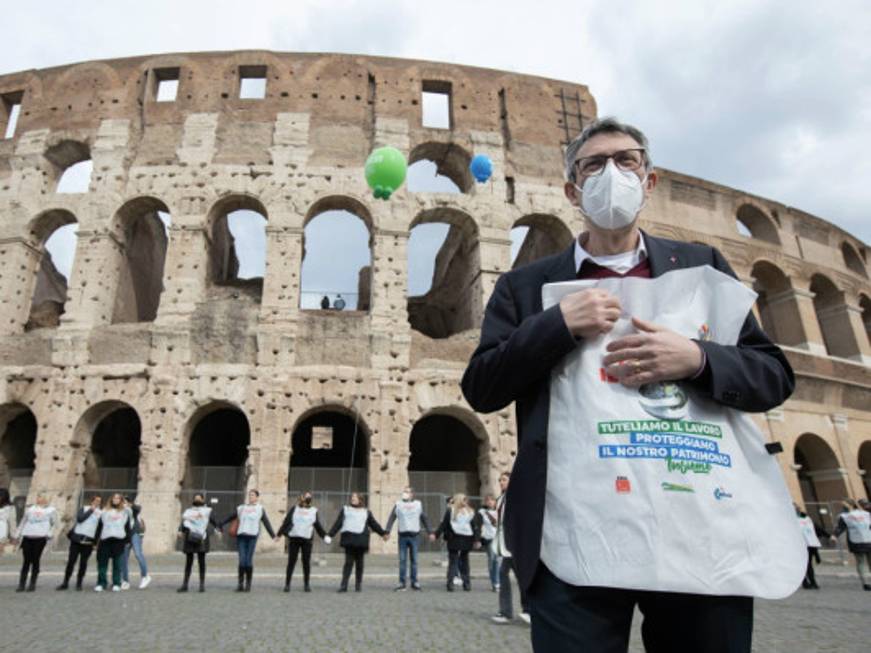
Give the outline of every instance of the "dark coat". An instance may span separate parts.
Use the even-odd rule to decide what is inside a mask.
[[[377,521],[371,511],[368,511],[367,521],[362,533],[357,534],[344,531],[341,535],[340,546],[347,548],[369,550],[370,531],[375,531],[378,535],[383,536],[387,533]],[[331,528],[328,534],[332,539],[340,530],[343,524],[344,516],[344,508],[339,513],[335,522]]]
[[[445,513],[441,522],[434,534],[437,538],[444,536],[448,550],[459,551],[471,551],[474,547],[475,542],[479,540],[480,536],[480,514],[476,513],[471,523],[473,531],[473,535],[462,535],[454,532],[451,525],[451,510],[449,507]]]
[[[503,274],[498,280],[484,316],[480,343],[472,356],[462,380],[463,393],[474,410],[485,413],[496,412],[515,402],[519,443],[508,492],[505,521],[506,543],[513,556],[521,586],[529,588],[539,564],[546,486],[550,370],[578,345],[568,329],[558,305],[542,311],[541,288],[545,283],[575,280],[574,243],[565,251]],[[701,375],[688,383],[699,393],[729,407],[748,412],[762,412],[782,404],[794,390],[794,374],[783,352],[763,333],[751,311],[744,323],[736,346],[726,346],[710,342],[700,342],[708,360]],[[675,269],[707,265],[736,277],[721,253],[710,247],[643,235],[653,278]]]
[[[202,540],[196,542],[188,539],[188,534],[190,529],[184,526],[184,519],[177,530],[183,534],[182,541],[183,542],[182,549],[183,553],[209,553],[211,536],[214,531],[221,529],[212,512],[209,517],[209,522],[206,531],[206,537]]]

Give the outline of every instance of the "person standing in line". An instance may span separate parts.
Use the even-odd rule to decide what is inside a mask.
[[[53,529],[57,521],[57,513],[55,508],[49,505],[46,496],[42,493],[38,493],[35,504],[27,508],[18,529],[16,537],[23,554],[23,562],[20,574],[19,584],[16,591],[21,592],[26,591],[31,592],[35,590],[37,580],[40,570],[40,559],[47,542],[51,538]],[[30,574],[30,581],[27,586],[28,570]]]
[[[388,532],[382,528],[373,515],[365,506],[362,496],[358,493],[351,493],[349,505],[344,506],[329,532],[329,536],[333,537],[341,531],[340,545],[345,549],[345,557],[340,588],[338,592],[343,593],[348,591],[348,584],[352,568],[355,568],[355,592],[362,592],[362,582],[364,570],[364,558],[369,548],[370,530],[380,535],[386,542],[389,538]]]
[[[205,592],[206,556],[209,550],[209,528],[220,529],[212,513],[211,507],[206,506],[203,494],[197,493],[193,498],[191,507],[187,508],[182,515],[182,520],[178,530],[178,537],[183,539],[183,552],[186,557],[183,582],[177,592],[182,593],[187,592],[192,571],[194,554],[197,558],[199,577],[199,592]]]
[[[110,560],[112,564],[112,591],[118,593],[121,589],[124,549],[129,539],[132,528],[132,512],[125,507],[123,496],[119,493],[114,493],[111,498],[108,506],[100,516],[97,535],[97,554],[98,576],[95,592],[103,592],[107,585],[107,573]]]
[[[86,574],[88,561],[96,543],[96,532],[100,521],[102,500],[100,496],[94,496],[87,507],[80,508],[76,517],[76,523],[66,536],[70,541],[67,564],[65,569],[63,581],[57,586],[57,590],[68,590],[70,580],[78,559],[78,571],[76,585],[76,590],[81,592],[83,580]]]
[[[871,513],[860,508],[856,501],[849,499],[843,503],[843,509],[839,516],[835,529],[831,537],[832,542],[836,542],[838,536],[846,530],[848,549],[854,556],[858,575],[865,591],[871,591],[871,549]]]
[[[14,505],[11,501],[10,494],[7,488],[0,488],[0,556],[2,556],[7,545],[12,543],[12,539],[16,529],[16,510]]]
[[[508,624],[513,618],[513,604],[510,573],[514,574],[516,579],[517,575],[512,556],[505,543],[504,518],[506,503],[506,496],[511,474],[506,470],[500,475],[499,480],[501,494],[497,501],[497,533],[495,542],[497,554],[500,558],[499,581],[499,612],[491,618],[494,623],[501,624]],[[517,582],[520,595],[521,609],[520,618],[528,625],[531,621],[529,613],[528,615],[526,593],[521,583]]]
[[[237,507],[236,511],[225,519],[221,524],[221,527],[235,520],[239,520],[236,534],[239,563],[237,592],[250,592],[253,574],[253,560],[257,542],[260,532],[261,522],[271,538],[275,538],[275,534],[264,508],[259,501],[260,492],[252,488],[248,493],[248,502]]]
[[[484,506],[478,510],[481,526],[481,546],[486,551],[488,563],[488,570],[492,591],[496,593],[499,589],[499,578],[500,558],[496,550],[497,548],[495,539],[497,531],[497,524],[498,516],[496,500],[491,494],[484,496]]]
[[[819,549],[821,545],[819,538],[830,536],[827,532],[815,523],[806,513],[801,510],[797,504],[794,504],[800,527],[807,546],[808,558],[805,578],[802,583],[803,589],[820,589],[815,578],[814,563],[820,564],[821,560],[819,553]]]
[[[148,574],[147,562],[142,549],[142,543],[146,528],[145,521],[141,514],[141,506],[134,503],[132,496],[126,496],[124,500],[125,506],[131,513],[132,529],[130,539],[125,546],[122,566],[122,590],[129,590],[129,557],[132,550],[137,560],[140,571],[140,582],[139,589],[146,589],[151,582],[151,578]]]
[[[406,591],[406,578],[407,562],[410,561],[410,582],[413,590],[420,591],[421,587],[418,581],[418,563],[419,537],[422,526],[426,531],[428,535],[431,531],[426,516],[423,511],[421,502],[415,499],[413,488],[408,486],[403,489],[400,500],[395,505],[390,514],[385,527],[385,532],[390,533],[394,522],[398,520],[399,579],[399,583],[394,591]]]
[[[284,592],[289,592],[293,573],[301,550],[305,592],[311,592],[310,583],[311,561],[313,535],[315,530],[327,545],[333,540],[326,533],[318,517],[318,509],[312,506],[312,492],[304,492],[299,497],[296,505],[291,508],[278,531],[275,540],[279,540],[281,536],[286,536],[288,540],[288,559]]]
[[[479,536],[480,528],[475,511],[469,506],[466,494],[458,493],[452,498],[450,507],[445,513],[441,523],[436,531],[430,535],[430,539],[434,541],[443,535],[447,545],[449,556],[449,562],[446,587],[449,592],[454,591],[452,579],[458,574],[462,580],[463,591],[471,591],[469,560],[469,551],[480,548]]]

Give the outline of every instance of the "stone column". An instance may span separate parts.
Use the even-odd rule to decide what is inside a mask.
[[[848,427],[850,423],[846,414],[833,414],[830,416],[839,450],[839,457],[843,466],[842,469],[849,496],[854,499],[864,496],[863,478],[858,469],[858,451],[854,450],[851,443]]]
[[[266,268],[258,331],[258,365],[291,366],[295,361],[295,341],[300,313],[300,300],[303,229],[298,227],[267,226]]]
[[[123,261],[124,245],[112,230],[88,231],[79,230],[78,237],[77,251],[69,285],[66,311],[61,318],[62,327],[73,330],[88,329],[112,323],[115,295]]]
[[[0,321],[0,336],[22,333],[30,314],[32,298],[42,256],[42,252],[23,238],[18,237],[0,238],[0,305],[4,317]]]
[[[475,304],[472,319],[475,328],[479,328],[483,320],[484,310],[499,277],[511,268],[510,261],[511,242],[500,229],[482,228],[480,234],[479,250],[480,268],[479,293],[480,301]]]
[[[826,348],[813,303],[814,294],[809,291],[797,288],[793,288],[768,297],[767,304],[772,316],[772,320],[777,326],[776,339],[778,343],[804,349],[815,355],[826,355]]]
[[[408,233],[403,231],[379,229],[373,239],[370,318],[371,366],[377,369],[407,369],[410,363],[411,337],[407,314],[407,276],[406,272]]]

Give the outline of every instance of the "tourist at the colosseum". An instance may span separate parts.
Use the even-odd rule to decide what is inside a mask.
[[[17,531],[16,537],[22,552],[23,559],[17,592],[34,591],[40,571],[40,560],[47,543],[51,538],[58,519],[56,509],[48,504],[48,500],[45,494],[39,492],[36,497],[36,502],[26,509]],[[27,583],[28,577],[29,571],[29,584]]]
[[[185,555],[185,565],[182,585],[178,588],[177,592],[182,593],[187,592],[192,571],[194,557],[196,555],[199,575],[199,593],[205,592],[206,556],[210,549],[210,528],[219,530],[219,526],[212,512],[212,508],[205,505],[205,499],[202,493],[198,493],[193,496],[192,505],[183,512],[181,523],[178,530],[178,538],[182,539],[182,550]]]
[[[7,488],[0,488],[0,557],[4,554],[6,547],[10,545],[11,541],[16,529],[16,514],[15,507],[11,502],[9,492]]]
[[[129,559],[131,551],[134,553],[140,570],[140,582],[139,589],[146,589],[152,580],[148,573],[147,562],[143,551],[142,544],[146,526],[141,506],[135,503],[132,497],[126,496],[125,501],[125,507],[130,510],[132,527],[130,539],[125,546],[122,571],[122,589],[129,589]]]
[[[108,581],[107,574],[110,561],[112,566],[112,591],[117,592],[121,591],[124,549],[129,539],[132,528],[132,513],[125,507],[123,496],[119,493],[114,493],[110,499],[108,507],[101,512],[97,535],[97,556],[98,576],[95,591],[101,592],[106,589]]]
[[[410,581],[412,589],[419,591],[421,587],[418,581],[418,566],[419,538],[422,527],[428,535],[431,532],[426,515],[423,511],[422,503],[414,497],[414,491],[412,487],[408,486],[402,489],[400,500],[396,502],[389,515],[385,528],[386,532],[390,534],[394,522],[398,520],[398,527],[399,582],[394,591],[406,591],[406,569],[410,564]]]
[[[482,507],[478,509],[478,513],[481,527],[480,542],[487,556],[487,567],[492,591],[497,593],[499,586],[499,570],[500,560],[496,550],[496,539],[498,516],[496,500],[493,495],[487,494],[484,498]]]
[[[475,510],[470,506],[466,495],[459,493],[454,495],[444,515],[438,528],[429,537],[433,541],[443,536],[447,546],[449,558],[446,588],[449,592],[454,591],[453,580],[457,575],[461,578],[463,591],[471,591],[471,581],[469,563],[469,554],[471,550],[480,548],[480,526]]]
[[[321,523],[318,512],[318,508],[312,505],[313,499],[311,492],[304,492],[298,498],[296,505],[289,510],[275,537],[276,542],[281,536],[286,536],[288,541],[288,559],[285,578],[284,592],[290,592],[292,578],[296,563],[301,551],[302,557],[304,592],[310,592],[311,559],[313,542],[313,535],[315,531],[327,544],[331,544],[331,537],[327,535]]]
[[[75,589],[81,591],[84,578],[87,572],[88,562],[96,544],[96,535],[102,512],[101,508],[102,502],[101,496],[97,495],[92,497],[88,506],[81,507],[76,516],[76,522],[66,535],[70,542],[67,561],[62,582],[58,585],[57,590],[67,590],[77,561],[78,561],[78,570]]]
[[[364,572],[364,564],[365,556],[369,549],[370,531],[374,531],[386,541],[389,539],[389,534],[378,522],[372,513],[365,505],[362,495],[355,492],[350,495],[349,505],[343,506],[329,532],[331,538],[341,531],[340,545],[345,550],[345,556],[339,593],[347,592],[351,572],[353,567],[355,574],[355,592],[361,592]]]
[[[238,558],[239,562],[237,592],[250,592],[254,568],[253,564],[255,551],[262,524],[270,537],[274,538],[275,534],[266,512],[259,499],[260,493],[255,488],[248,491],[248,503],[238,505],[236,510],[221,523],[221,527],[236,521],[235,533],[237,542]],[[230,534],[234,529],[231,525]]]
[[[511,574],[517,575],[512,556],[505,543],[504,517],[506,502],[506,494],[510,479],[510,472],[505,471],[500,474],[499,480],[500,494],[497,500],[497,531],[495,539],[495,550],[499,560],[499,593],[498,598],[499,612],[490,618],[494,623],[502,625],[512,621],[514,614],[511,581]],[[530,623],[530,618],[528,610],[528,601],[525,588],[518,582],[521,608],[520,619],[526,623]]]
[[[500,276],[486,309],[479,344],[461,381],[465,397],[478,412],[497,412],[516,402],[519,446],[507,498],[505,519],[507,545],[513,554],[520,582],[528,591],[535,651],[594,650],[610,653],[627,650],[633,613],[637,605],[644,616],[642,632],[647,651],[750,652],[753,620],[753,596],[722,596],[701,592],[660,591],[669,578],[661,575],[654,587],[632,587],[634,570],[626,565],[601,563],[614,549],[647,551],[649,516],[656,503],[639,494],[639,478],[660,490],[652,467],[630,466],[635,476],[611,478],[610,487],[590,486],[587,477],[603,469],[597,459],[586,459],[576,447],[601,439],[581,423],[550,420],[552,385],[561,381],[551,372],[579,347],[607,337],[623,314],[619,298],[604,289],[587,287],[572,292],[544,311],[541,290],[546,283],[624,277],[657,278],[672,270],[706,265],[735,277],[724,257],[714,248],[655,237],[640,231],[637,220],[657,181],[646,136],[639,130],[611,118],[593,122],[565,148],[565,196],[583,214],[585,229],[566,250]],[[596,411],[605,397],[631,397],[621,389],[678,380],[713,411],[761,412],[780,406],[794,390],[794,374],[784,354],[762,331],[751,312],[747,314],[735,345],[714,343],[701,334],[696,340],[644,320],[624,320],[620,338],[611,341],[600,363],[602,390],[595,396],[576,394],[579,410]],[[585,506],[592,520],[578,524],[575,503],[593,493],[603,499]],[[615,517],[615,508],[629,505],[638,501],[632,525]],[[662,491],[681,491],[684,499],[692,497],[693,485],[662,483]],[[594,532],[603,540],[598,548],[580,547],[580,536]],[[798,530],[790,531],[790,558],[800,550]],[[725,524],[721,509],[698,529]],[[577,455],[548,456],[548,450],[558,444]],[[791,507],[785,500],[777,519],[789,519]],[[618,583],[585,581],[589,577],[622,578]],[[671,554],[691,557],[698,546]],[[718,488],[717,498],[728,502],[732,495]],[[651,566],[634,568],[656,576]]]
[[[829,533],[815,522],[809,515],[800,509],[798,505],[795,505],[796,514],[798,518],[800,527],[807,547],[808,555],[806,573],[801,586],[805,589],[820,589],[816,579],[814,567],[814,560],[818,564],[822,563],[819,551],[821,545],[820,538],[825,538],[829,537]]]
[[[864,591],[871,591],[871,513],[861,508],[855,500],[848,500],[844,503],[835,528],[831,537],[832,541],[836,541],[841,534],[846,531],[848,550],[854,556],[857,572]]]

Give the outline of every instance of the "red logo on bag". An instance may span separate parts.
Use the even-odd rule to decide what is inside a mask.
[[[602,366],[599,371],[600,373],[600,381],[604,383],[619,383],[619,379],[608,374]]]
[[[615,482],[615,488],[617,493],[631,493],[631,485],[628,477],[618,476]]]

